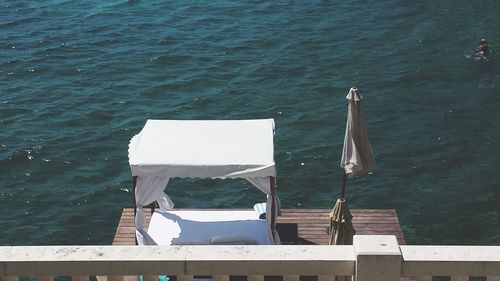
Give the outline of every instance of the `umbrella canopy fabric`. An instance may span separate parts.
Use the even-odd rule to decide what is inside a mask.
[[[329,215],[330,219],[329,238],[329,245],[352,245],[353,239],[353,235],[355,234],[355,230],[352,224],[352,216],[348,208],[346,200],[343,198],[339,198],[336,203],[332,211]]]
[[[372,149],[369,141],[362,108],[362,96],[358,93],[358,89],[356,87],[352,87],[346,97],[349,101],[347,122],[346,127],[344,143],[340,166],[344,169],[346,174],[353,176],[365,174],[372,170],[375,164],[374,161]]]

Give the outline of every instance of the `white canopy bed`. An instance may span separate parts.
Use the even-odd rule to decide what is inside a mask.
[[[136,212],[135,223],[137,241],[139,245],[208,244],[279,244],[280,240],[276,229],[276,218],[279,212],[279,204],[275,189],[275,179],[276,175],[273,140],[274,132],[274,119],[262,119],[260,120],[148,120],[141,132],[132,138],[129,145],[129,162],[134,179]],[[256,206],[255,210],[265,208],[265,219],[258,218],[260,213],[252,210],[242,211],[213,209],[209,210],[175,210],[173,202],[164,191],[170,178],[212,178],[231,179],[244,178],[267,195],[267,202]],[[144,218],[143,207],[157,201],[160,210],[153,213],[148,229],[144,231]]]

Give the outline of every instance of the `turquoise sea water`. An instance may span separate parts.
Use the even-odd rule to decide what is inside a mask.
[[[127,155],[128,140],[141,129],[147,119],[221,119],[274,118],[276,122],[275,151],[278,174],[279,193],[285,208],[331,208],[340,192],[341,172],[339,167],[347,109],[345,95],[352,84],[357,84],[365,98],[364,108],[377,166],[373,173],[347,182],[350,208],[396,208],[408,244],[500,244],[499,170],[500,146],[500,54],[494,54],[487,62],[468,58],[482,36],[488,38],[493,49],[500,45],[500,1],[417,1],[399,0],[377,1],[30,1],[0,0],[0,214],[0,245],[57,244],[110,244],[122,209],[132,206],[132,187]],[[173,180],[167,189],[178,207],[249,207],[264,196],[244,181]]]

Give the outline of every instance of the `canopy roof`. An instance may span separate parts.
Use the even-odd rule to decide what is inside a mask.
[[[148,120],[140,133],[132,138],[129,147],[129,162],[133,176],[189,177],[194,178],[249,178],[275,176],[274,149],[273,145],[274,125],[274,119],[262,119],[260,120]]]

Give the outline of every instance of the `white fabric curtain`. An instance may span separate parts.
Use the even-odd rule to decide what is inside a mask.
[[[135,230],[136,234],[136,237],[138,245],[157,245],[156,241],[144,230],[142,229],[137,229]]]
[[[270,184],[271,177],[259,177],[255,178],[247,178],[248,181],[267,195],[266,214],[266,221],[267,219],[269,225],[271,225],[271,204],[272,200],[271,183]],[[275,212],[274,214],[277,215],[281,211],[277,208],[275,208]],[[276,203],[275,207],[279,205]]]
[[[253,185],[263,192],[268,195],[271,195],[271,188],[270,181],[270,177],[248,177],[247,180],[248,181]]]
[[[279,245],[280,241],[279,236],[276,230],[276,219],[278,214],[282,212],[279,209],[280,204],[278,203],[279,199],[277,196],[273,196],[275,197],[269,195],[268,197],[267,195],[266,214],[266,220],[270,231],[274,231],[271,233],[271,240],[275,242],[274,243]],[[273,214],[272,209],[274,205],[274,217],[270,214]],[[274,200],[274,204],[273,204],[273,200]]]
[[[280,244],[278,232],[275,229],[277,215],[281,214],[279,198],[276,195],[272,196],[271,184],[271,180],[274,180],[273,177],[257,177],[255,178],[247,178],[247,180],[260,190],[267,194],[266,213],[266,220],[270,230],[275,230],[271,233],[271,237],[275,244]],[[274,212],[271,210],[274,205]],[[272,203],[274,199],[274,204]],[[274,214],[274,216],[271,215]]]
[[[168,183],[169,179],[170,178],[164,177],[152,176],[154,177],[137,177],[137,180],[135,190],[136,205],[135,228],[138,230],[142,230],[144,225],[144,218],[143,207],[148,205],[154,202],[154,201],[158,201],[161,210],[165,210],[164,211],[173,209],[174,205],[171,199],[163,192]]]

